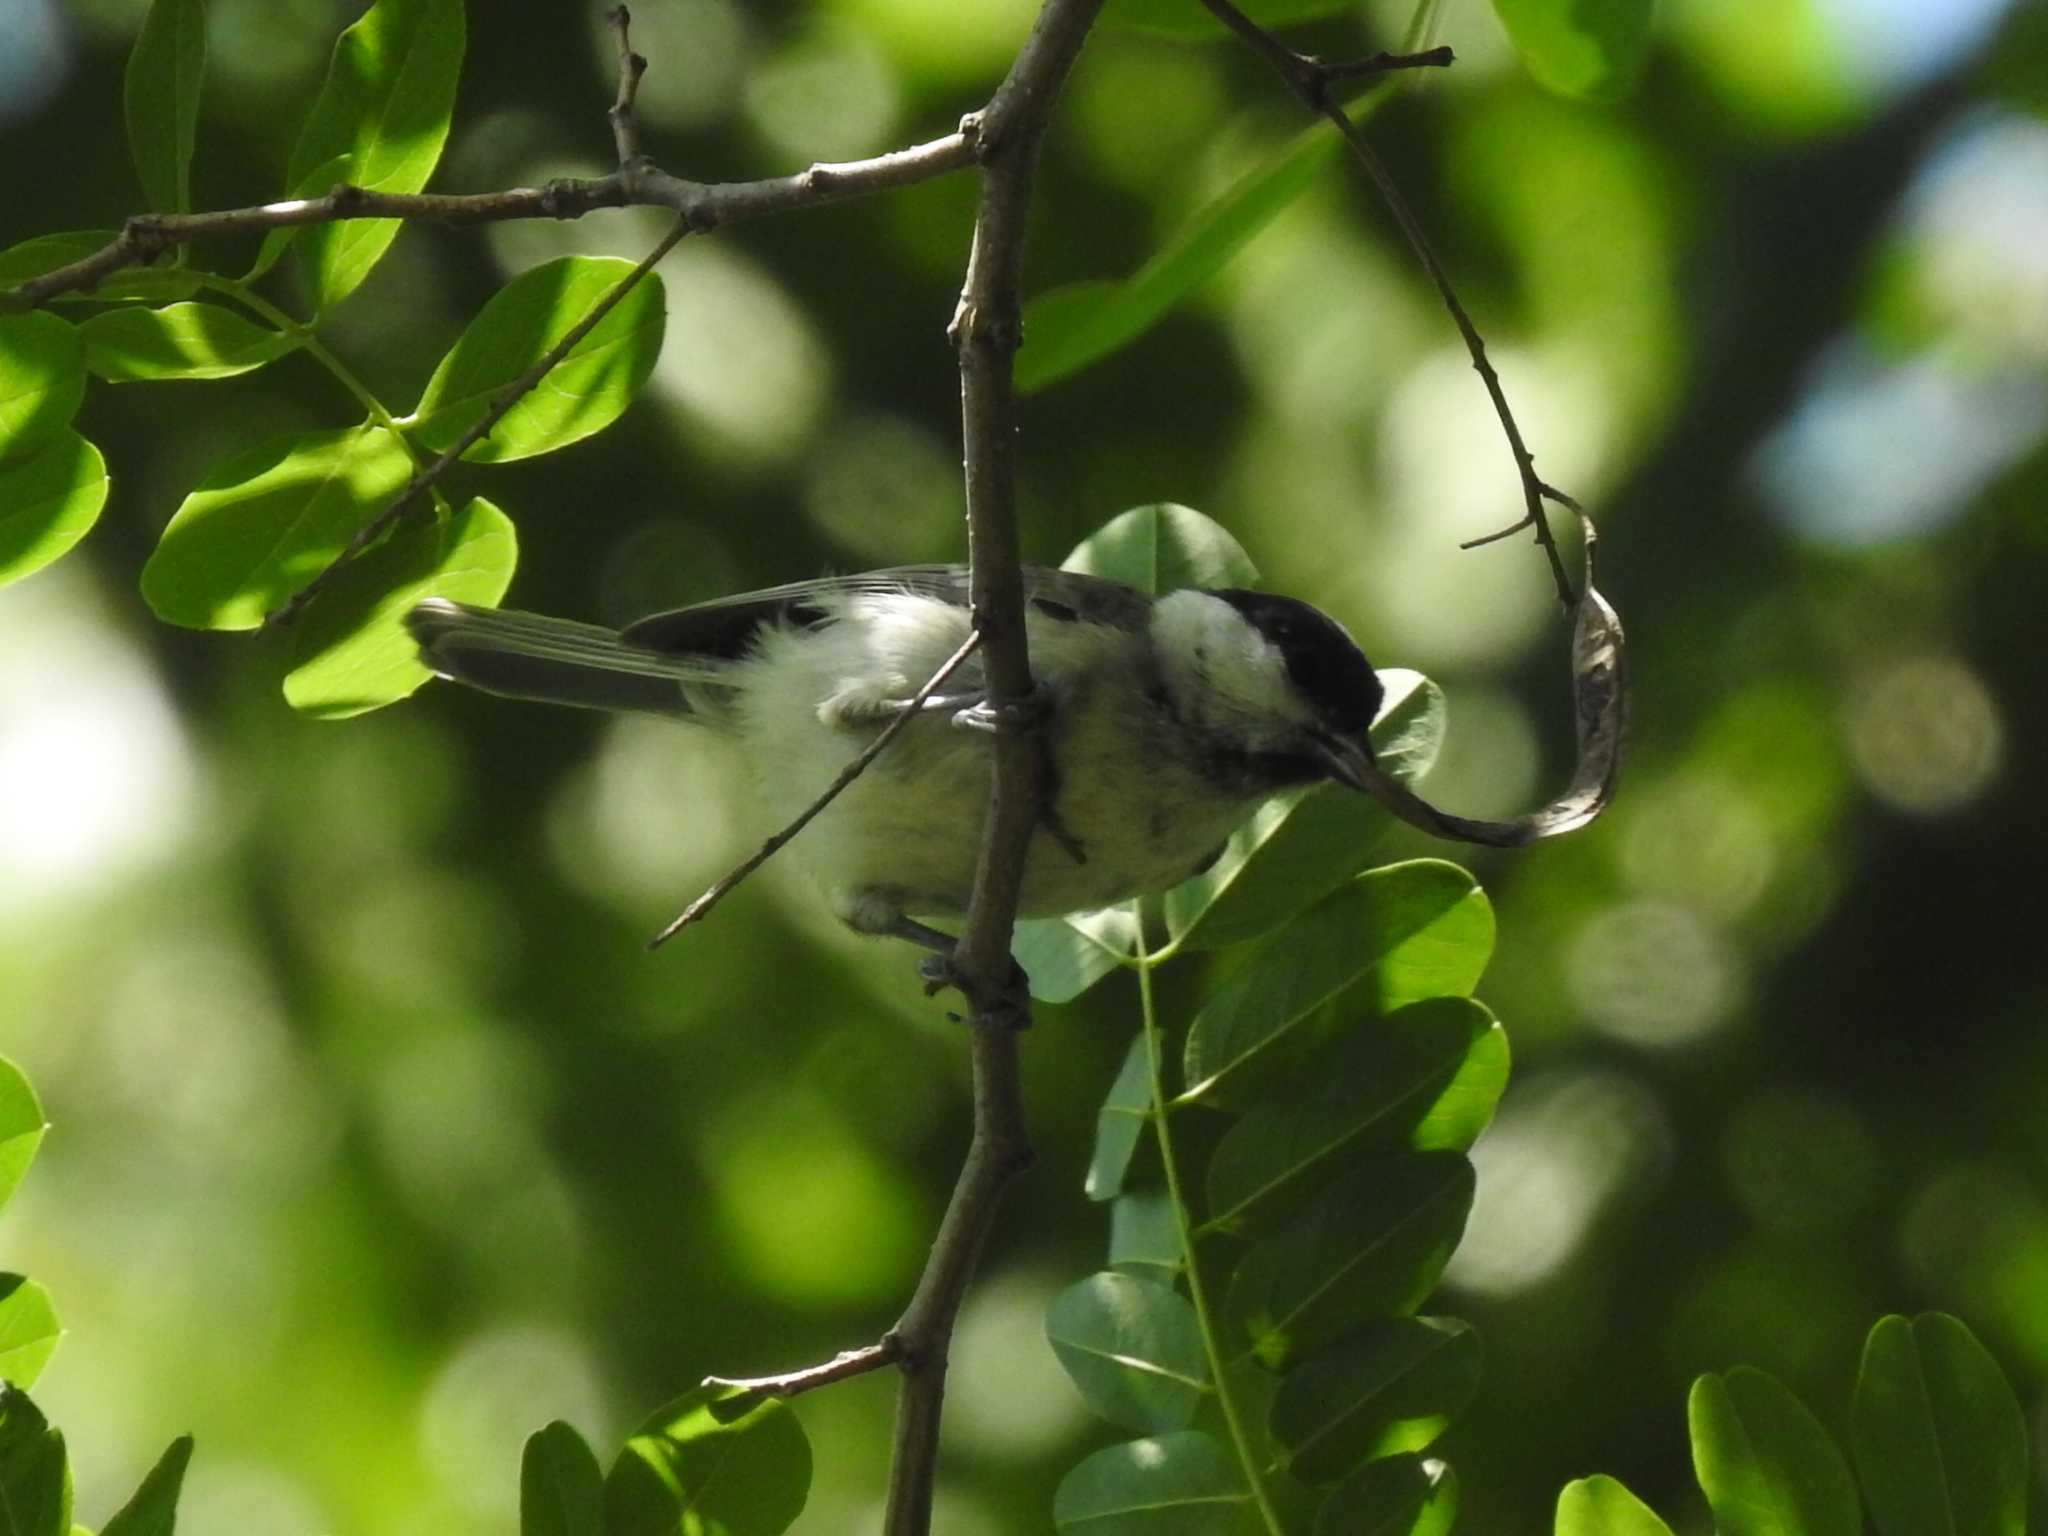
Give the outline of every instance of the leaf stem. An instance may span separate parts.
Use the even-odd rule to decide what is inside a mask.
[[[1179,1166],[1174,1153],[1164,1081],[1163,1048],[1152,983],[1152,971],[1159,962],[1146,948],[1142,916],[1132,904],[1138,921],[1136,958],[1143,1034],[1146,1041],[1152,1098],[1151,1115],[1188,1279],[1190,1301],[1195,1312],[1221,1412],[1263,1526],[1270,1536],[1285,1536],[1285,1529],[1265,1482],[1258,1457],[1246,1427],[1244,1414],[1231,1389],[1215,1318],[1199,1266],[1189,1208],[1183,1193]]]
[[[242,281],[213,274],[197,274],[206,288],[234,297],[275,329],[294,338],[304,350],[327,370],[364,408],[371,420],[397,438],[416,470],[424,463],[418,448],[406,437],[397,420],[374,393],[319,338],[313,325],[300,321],[260,295]]]

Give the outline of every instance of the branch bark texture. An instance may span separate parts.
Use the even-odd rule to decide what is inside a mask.
[[[1027,851],[1038,820],[1040,760],[1035,740],[1021,727],[996,736],[991,802],[971,902],[954,959],[955,973],[970,1006],[974,1100],[973,1138],[921,1282],[896,1328],[903,1369],[884,1526],[886,1536],[922,1536],[929,1531],[949,1345],[961,1303],[1007,1184],[1030,1162],[1017,1033],[1029,1001],[1018,993],[1009,948]],[[981,638],[989,701],[999,720],[1028,721],[1033,684],[1025,638],[1016,486],[1014,358],[1021,341],[1021,272],[1034,175],[1057,97],[1104,0],[1047,0],[1008,75],[974,125],[982,165],[980,202],[965,282],[951,332],[959,354],[973,623]]]

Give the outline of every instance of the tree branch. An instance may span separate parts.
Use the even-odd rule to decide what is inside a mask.
[[[948,1353],[957,1315],[1004,1190],[1031,1158],[1022,1100],[1017,1028],[1028,1018],[1028,999],[1019,992],[1010,945],[1028,847],[1039,817],[1039,753],[1025,720],[1034,689],[1025,637],[1015,471],[1016,414],[1012,367],[1021,338],[1021,268],[1032,187],[1040,149],[1061,87],[1104,0],[1046,0],[1008,75],[978,119],[982,174],[981,198],[965,282],[950,333],[959,351],[973,625],[982,638],[989,704],[997,717],[1014,725],[995,737],[990,805],[972,897],[954,959],[954,975],[969,1003],[974,1096],[973,1138],[920,1283],[894,1331],[905,1352],[884,1525],[885,1536],[923,1536],[929,1529]]]
[[[1543,507],[1548,500],[1571,508],[1570,500],[1536,475],[1533,455],[1526,445],[1480,335],[1455,292],[1447,272],[1403,194],[1361,128],[1329,94],[1333,81],[1386,69],[1445,65],[1451,62],[1447,48],[1414,55],[1380,55],[1351,64],[1334,64],[1290,50],[1248,17],[1230,0],[1201,0],[1218,20],[1270,63],[1305,106],[1328,119],[1344,137],[1377,188],[1456,325],[1488,393],[1509,444],[1523,488],[1525,515],[1513,526],[1461,546],[1468,549],[1532,528],[1546,555],[1561,603],[1570,610],[1577,600]]]
[[[598,209],[653,206],[674,210],[690,235],[765,216],[806,209],[917,183],[971,166],[977,156],[974,130],[965,126],[950,135],[861,161],[817,164],[790,175],[743,182],[703,183],[674,176],[642,159],[599,178],[563,178],[543,185],[469,194],[388,194],[340,184],[320,197],[193,214],[152,214],[130,217],[116,239],[89,256],[29,279],[0,297],[0,310],[36,308],[65,293],[88,292],[111,275],[130,266],[147,264],[174,247],[209,239],[359,218],[385,218],[463,225],[532,218],[575,219]]]

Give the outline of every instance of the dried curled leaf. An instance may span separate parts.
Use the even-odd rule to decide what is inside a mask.
[[[1504,821],[1470,819],[1439,810],[1387,773],[1367,772],[1366,787],[1394,815],[1437,836],[1491,846],[1516,847],[1576,829],[1594,820],[1611,802],[1617,783],[1627,715],[1626,639],[1618,613],[1595,586],[1597,533],[1587,514],[1574,508],[1582,526],[1585,570],[1584,588],[1574,607],[1573,692],[1578,748],[1577,766],[1566,792],[1536,812]]]

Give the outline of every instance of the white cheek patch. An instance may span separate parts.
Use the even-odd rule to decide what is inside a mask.
[[[1167,595],[1154,606],[1151,626],[1155,646],[1174,701],[1189,718],[1212,724],[1226,717],[1265,721],[1310,722],[1312,715],[1289,680],[1281,653],[1228,602],[1197,590],[1185,589]]]

